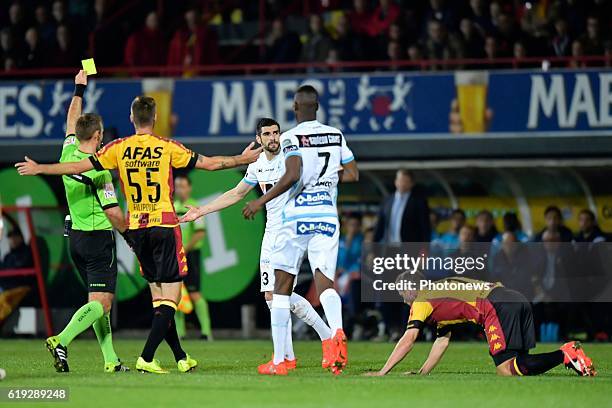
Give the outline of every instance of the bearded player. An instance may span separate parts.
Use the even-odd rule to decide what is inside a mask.
[[[274,119],[263,118],[258,121],[256,128],[256,141],[263,147],[263,151],[256,162],[249,165],[243,179],[233,188],[211,202],[198,208],[192,207],[186,215],[180,218],[180,222],[190,222],[209,213],[221,210],[235,204],[241,200],[253,189],[258,185],[264,194],[277,182],[285,171],[283,157],[280,153],[280,126]],[[266,204],[266,224],[265,231],[261,246],[260,263],[261,292],[263,292],[268,308],[271,309],[274,286],[274,271],[271,267],[270,255],[274,241],[282,224],[282,207],[287,198],[280,196]],[[290,297],[290,309],[296,316],[315,329],[322,342],[323,355],[322,362],[323,368],[328,368],[332,360],[332,348],[331,331],[309,302],[297,293],[293,292]],[[291,370],[296,367],[296,360],[292,340],[291,319],[287,326],[284,359],[287,369]]]

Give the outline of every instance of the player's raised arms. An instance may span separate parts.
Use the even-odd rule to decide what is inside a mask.
[[[78,162],[68,163],[40,164],[26,156],[24,161],[14,164],[20,175],[28,175],[28,176],[41,174],[54,175],[79,174],[94,168],[90,159],[84,159]],[[212,170],[210,171],[226,169],[248,164],[256,161],[262,150],[261,147],[253,149],[254,143],[250,143],[240,155],[234,156],[216,156],[210,157],[199,155],[195,167],[201,169]]]
[[[195,167],[199,169],[203,169],[213,171],[237,167],[237,166],[249,164],[256,161],[262,151],[262,147],[253,149],[255,143],[251,142],[243,151],[239,156],[216,156],[210,157],[199,155]]]

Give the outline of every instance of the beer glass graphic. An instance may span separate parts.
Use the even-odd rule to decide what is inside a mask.
[[[486,122],[485,118],[487,106],[488,72],[484,71],[464,71],[455,73],[455,83],[457,91],[457,98],[459,106],[459,111],[464,133],[482,133],[486,131]]]

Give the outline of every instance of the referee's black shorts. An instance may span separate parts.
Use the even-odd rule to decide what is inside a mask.
[[[184,279],[184,283],[186,287],[189,292],[199,292],[201,283],[200,272],[201,253],[200,250],[194,250],[187,253],[188,274]]]
[[[181,282],[188,272],[187,259],[182,243],[182,238],[180,226],[172,227],[167,227],[155,226],[133,230],[128,230],[124,235],[139,261],[141,274],[149,283],[164,283]]]
[[[69,236],[71,257],[81,277],[87,286],[89,292],[102,292],[115,293],[117,274],[116,247],[113,230],[83,231],[72,229]]]

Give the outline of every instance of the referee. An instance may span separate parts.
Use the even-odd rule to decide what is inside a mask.
[[[109,315],[114,295],[117,275],[116,250],[113,227],[122,232],[126,229],[124,217],[118,205],[112,181],[112,177],[109,171],[90,170],[78,175],[63,176],[63,180],[72,224],[69,234],[70,240],[70,250],[73,261],[88,289],[88,302],[76,311],[71,320],[61,333],[46,340],[46,344],[54,359],[54,366],[58,372],[69,372],[67,348],[74,338],[92,325],[104,356],[104,371],[109,372],[119,372],[130,371],[127,367],[122,365],[113,348],[110,319]],[[82,115],[82,99],[87,83],[86,72],[82,70],[75,76],[75,91],[67,114],[66,135],[63,145],[60,162],[77,162],[95,153],[101,145],[103,130],[102,118],[98,115],[89,113]]]

